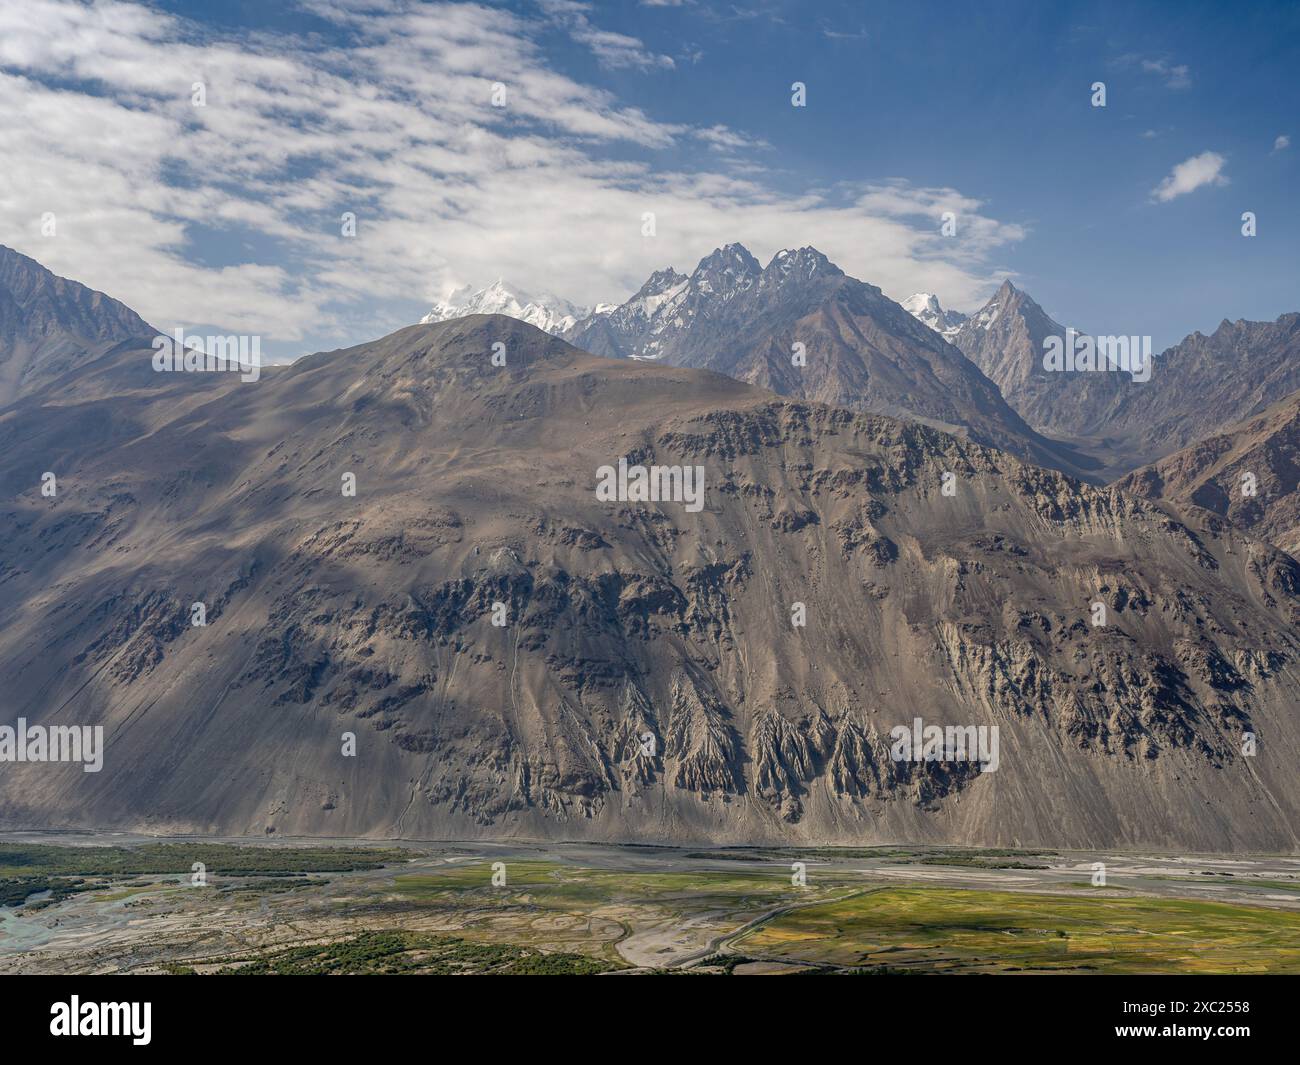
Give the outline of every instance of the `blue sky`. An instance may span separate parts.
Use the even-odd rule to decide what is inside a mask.
[[[1157,350],[1225,318],[1269,318],[1300,308],[1297,140],[1300,134],[1300,8],[1293,4],[1082,4],[618,3],[405,4],[399,0],[307,0],[303,4],[32,1],[0,8],[0,185],[0,240],[132,304],[156,325],[258,332],[277,356],[358,342],[411,321],[452,288],[504,278],[585,303],[623,299],[657,266],[688,268],[715,245],[739,239],[761,258],[809,242],[898,300],[922,288],[970,312],[1008,276],[1063,322],[1097,333],[1152,334]],[[939,234],[939,215],[950,208],[959,218],[956,238]],[[1242,211],[1257,213],[1258,237],[1240,235]],[[341,237],[341,212],[357,214],[358,237]],[[807,84],[807,107],[790,106],[791,82]],[[1090,106],[1093,82],[1106,83],[1107,107]],[[202,79],[207,103],[193,107],[191,85]],[[506,86],[505,107],[488,103],[495,83]],[[47,212],[60,219],[56,236],[40,231]],[[655,236],[641,235],[643,213],[655,213]]]
[[[1270,318],[1300,307],[1300,168],[1295,150],[1272,150],[1278,135],[1300,138],[1300,6],[1293,4],[982,3],[748,4],[747,18],[724,6],[685,4],[670,11],[611,5],[610,27],[641,35],[653,50],[701,50],[699,62],[681,62],[650,89],[642,78],[619,76],[619,93],[670,120],[695,121],[708,105],[712,119],[766,138],[785,188],[900,177],[920,186],[949,186],[982,200],[991,216],[1024,226],[1027,236],[990,259],[1056,315],[1098,332],[1151,332],[1161,348],[1194,329],[1211,330],[1223,318]],[[1160,204],[1149,193],[1179,162],[1207,151],[1224,155],[1225,187],[1205,187]],[[793,109],[780,70],[809,83],[809,108]],[[1240,214],[1248,209],[1258,215],[1258,236],[1242,238]],[[1106,82],[1107,107],[1090,106],[1090,85]]]

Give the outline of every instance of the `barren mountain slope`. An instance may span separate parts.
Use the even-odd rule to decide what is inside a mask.
[[[0,244],[0,407],[97,357],[120,342],[148,338],[155,332],[132,310],[112,298],[50,272],[35,261]]]
[[[84,403],[70,395],[0,412],[0,473],[10,534],[0,541],[0,670],[8,683],[3,722],[105,724],[109,739],[102,773],[67,765],[6,765],[0,776],[0,822],[183,832],[845,843],[911,839],[973,843],[1295,851],[1299,821],[1300,569],[1290,557],[1225,528],[1183,526],[1147,501],[1087,486],[920,425],[781,398],[707,372],[591,356],[514,319],[480,316],[409,328],[361,348],[312,356],[252,383],[215,389],[198,374],[185,404],[171,391]],[[1000,767],[891,761],[888,732],[918,717],[927,723],[999,726]],[[597,469],[626,455],[633,462],[703,466],[706,505],[597,501]],[[40,497],[40,471],[58,470],[58,497]],[[147,350],[113,356],[134,373]],[[1258,755],[1241,754],[1244,731],[1259,735]],[[207,626],[189,625],[194,602],[206,603]],[[342,756],[343,733],[356,734],[357,757]],[[1106,604],[1107,625],[1091,625],[1093,602]],[[356,497],[340,494],[344,474],[356,474]],[[791,625],[794,603],[805,605],[807,627]],[[492,366],[494,344],[505,344],[507,366]]]
[[[1260,413],[1127,476],[1116,487],[1155,499],[1166,499],[1184,507],[1197,505],[1220,515],[1256,537],[1268,540],[1294,555],[1300,554],[1300,391]]]

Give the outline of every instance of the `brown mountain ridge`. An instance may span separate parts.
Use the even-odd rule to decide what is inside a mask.
[[[311,356],[247,384],[143,374],[149,350],[111,352],[95,372],[133,382],[121,397],[52,390],[0,411],[0,474],[9,534],[0,545],[0,668],[8,681],[5,720],[105,726],[104,769],[8,764],[0,775],[0,822],[177,832],[674,841],[857,843],[907,839],[987,844],[1292,851],[1297,848],[1300,565],[1218,522],[1179,521],[1146,500],[1086,484],[926,426],[775,395],[706,371],[589,355],[512,318],[478,316],[405,329],[367,345]],[[999,727],[1000,766],[894,761],[889,732],[920,717],[928,724]],[[694,514],[678,502],[600,502],[594,490],[600,467],[618,462],[703,468],[704,508]],[[41,471],[55,468],[61,488],[53,500],[39,494]],[[190,624],[193,603],[206,604],[206,626]]]

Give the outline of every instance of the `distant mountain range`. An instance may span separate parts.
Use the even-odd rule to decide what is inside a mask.
[[[703,258],[688,276],[669,268],[654,273],[629,301],[584,319],[564,334],[570,342],[594,353],[713,370],[789,397],[814,400],[874,413],[915,418],[1038,463],[1086,477],[1091,475],[1089,457],[1032,430],[971,360],[873,286],[848,276],[813,247],[781,251],[764,267],[740,244],[730,244]]]
[[[1152,461],[1261,413],[1300,388],[1300,313],[1287,313],[1272,322],[1225,321],[1210,335],[1195,332],[1156,357],[1150,384],[1128,390],[1102,431],[1139,462]]]
[[[669,267],[656,272],[626,302],[599,306],[590,313],[554,297],[534,299],[500,283],[440,309],[425,321],[441,320],[457,309],[509,313],[598,354],[712,369],[783,394],[879,413],[916,418],[1093,482],[1112,480],[1253,414],[1300,388],[1300,314],[1284,315],[1274,323],[1224,322],[1210,338],[1196,333],[1152,359],[1151,381],[1135,381],[1122,369],[1064,372],[1045,369],[1043,358],[1048,338],[1067,338],[1067,330],[1009,280],[971,316],[944,309],[934,294],[918,293],[896,305],[873,286],[849,277],[814,248],[782,251],[764,268],[741,244],[730,244],[704,257],[689,275]],[[794,343],[803,343],[808,365],[797,368],[789,359]],[[907,319],[928,327],[919,332]]]
[[[428,324],[476,314],[503,314],[526,322],[553,335],[558,335],[572,328],[578,321],[587,317],[593,311],[549,294],[532,295],[498,278],[486,288],[474,291],[469,285],[457,290],[444,302],[436,304],[420,322]]]

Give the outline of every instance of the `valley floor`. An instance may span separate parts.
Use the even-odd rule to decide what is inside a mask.
[[[666,969],[700,973],[879,972],[946,973],[1300,973],[1300,857],[1238,858],[886,846],[857,849],[728,849],[548,844],[478,844],[311,840],[264,842],[22,834],[0,836],[0,973],[318,972],[501,973],[632,973]],[[1097,862],[1105,866],[1105,886],[1095,886]]]

